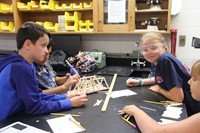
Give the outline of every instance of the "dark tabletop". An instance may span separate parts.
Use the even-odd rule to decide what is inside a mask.
[[[162,117],[163,111],[165,111],[165,107],[163,105],[159,105],[147,103],[144,103],[143,100],[160,101],[168,99],[158,94],[147,89],[148,86],[129,88],[125,85],[125,81],[126,81],[128,77],[118,76],[115,83],[113,90],[114,91],[118,90],[129,89],[137,93],[137,95],[128,96],[116,98],[110,98],[106,111],[102,113],[101,109],[103,105],[103,101],[98,108],[98,106],[92,106],[96,103],[97,99],[105,101],[106,96],[105,92],[100,92],[87,95],[89,100],[87,105],[83,107],[78,108],[74,108],[71,110],[58,112],[63,113],[79,114],[82,116],[74,118],[80,122],[82,126],[86,128],[86,133],[136,133],[140,132],[138,128],[135,129],[133,128],[121,119],[121,115],[118,114],[118,110],[121,110],[125,105],[134,104],[138,106],[142,106],[155,109],[157,110],[155,111],[144,109],[142,109],[154,119],[158,122]],[[44,130],[53,132],[46,121],[47,119],[59,117],[60,116],[53,116],[49,114],[36,116],[30,116],[20,113],[12,117],[7,120],[0,123],[0,128],[5,126],[16,121],[20,121],[22,122]],[[185,106],[183,104],[183,112],[179,121],[187,117]],[[109,86],[112,80],[113,76],[105,76],[107,82],[108,82]],[[135,124],[134,118],[129,119]],[[169,119],[171,118],[166,118]],[[67,128],[66,131],[67,133]]]

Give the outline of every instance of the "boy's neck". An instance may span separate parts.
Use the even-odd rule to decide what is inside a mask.
[[[18,53],[20,55],[30,64],[33,64],[33,61],[30,57],[30,53],[27,51],[19,50]]]

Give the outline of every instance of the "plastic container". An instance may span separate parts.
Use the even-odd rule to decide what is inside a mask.
[[[79,30],[82,31],[88,31],[88,25],[87,20],[79,20]]]
[[[72,22],[74,21],[66,21],[65,25],[65,29],[68,31],[79,31],[79,22],[78,21]]]
[[[73,9],[73,4],[71,2],[69,5],[65,4],[62,4],[62,8],[63,10],[68,9]]]
[[[39,21],[36,21],[36,23],[42,26],[44,25],[44,23]]]
[[[58,4],[60,3],[56,1],[54,2],[55,10],[63,10],[63,9],[62,5]]]
[[[47,0],[40,0],[40,6],[41,10],[55,10],[55,1],[53,0],[45,1]]]
[[[31,0],[30,4],[31,2],[31,10],[41,10],[39,3],[39,2]]]
[[[74,21],[75,22],[81,20],[81,13],[80,13],[76,11],[73,13],[69,12],[65,12],[65,20],[68,21]]]
[[[84,2],[83,4],[83,8],[92,8],[93,6],[93,2],[88,3]]]
[[[14,31],[14,22],[0,22],[0,30],[5,31]]]
[[[17,8],[21,11],[27,11],[31,10],[31,4],[32,3],[28,2],[26,4],[21,2],[17,2]]]
[[[13,5],[11,4],[12,5],[1,3],[0,4],[0,12],[3,13],[9,13],[13,12]]]
[[[83,3],[78,3],[80,4],[73,3],[73,9],[83,9]]]
[[[87,20],[87,27],[88,31],[93,31],[93,25],[94,25],[92,20]]]
[[[45,21],[44,24],[44,26],[48,31],[53,32],[58,31],[58,23],[48,22],[50,21]]]

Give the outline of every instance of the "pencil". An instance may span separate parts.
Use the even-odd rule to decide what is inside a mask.
[[[80,128],[84,131],[86,131],[86,129],[76,121],[70,118],[68,119],[71,121]]]
[[[122,119],[134,128],[136,128],[136,125],[135,125],[123,117],[121,117]]]
[[[64,116],[68,114],[56,113],[51,113],[51,115],[60,116]],[[70,114],[71,116],[76,117],[80,117],[80,115],[74,114]]]

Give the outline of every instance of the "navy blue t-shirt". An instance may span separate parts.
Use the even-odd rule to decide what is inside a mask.
[[[197,101],[192,98],[190,90],[190,85],[189,87],[188,82],[191,77],[189,70],[183,63],[171,54],[168,52],[166,52],[159,58],[158,63],[156,66],[156,70],[155,75],[156,84],[160,86],[162,88],[169,91],[171,89],[174,87],[181,87],[183,90],[184,94],[184,98],[183,102],[185,103],[188,115],[189,116],[190,116],[196,113],[200,112],[200,102]]]

